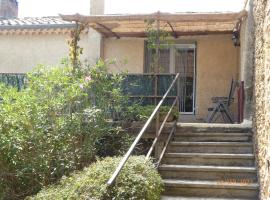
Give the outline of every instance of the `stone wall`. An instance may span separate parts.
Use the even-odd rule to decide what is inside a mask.
[[[270,133],[270,5],[269,1],[265,0],[255,0],[254,3],[255,32],[256,39],[255,40],[255,82],[255,108],[254,127],[255,139],[256,143],[257,165],[259,169],[260,191],[260,200],[270,200]]]

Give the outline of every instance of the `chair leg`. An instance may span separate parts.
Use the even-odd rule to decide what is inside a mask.
[[[213,110],[208,116],[206,120],[207,123],[211,123],[213,120],[213,119],[217,113],[217,112],[219,108],[219,104],[217,104],[214,108]]]
[[[233,117],[230,112],[227,108],[222,102],[221,105],[223,107],[224,111],[224,113],[227,117],[229,121],[229,122],[233,124],[234,122]]]
[[[221,115],[224,122],[226,123],[227,119],[226,120],[226,116],[224,116],[224,112],[222,111],[221,110]]]
[[[218,111],[216,115],[216,118],[211,121],[214,122],[214,123],[218,121],[217,120],[221,117],[221,113]]]

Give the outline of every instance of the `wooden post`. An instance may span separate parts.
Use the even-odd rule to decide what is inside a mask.
[[[157,105],[158,101],[157,97],[158,95],[158,81],[159,67],[160,51],[159,53],[160,43],[159,33],[160,29],[160,20],[157,20],[156,23],[157,30],[156,47],[156,58],[155,73],[155,97],[156,95],[155,101],[155,105]],[[159,141],[158,143],[155,150],[155,157],[158,158],[161,152],[160,151],[162,147],[160,146],[162,145]],[[160,115],[158,110],[156,117],[156,128],[155,126],[156,132],[156,136],[158,135],[159,129],[159,121]]]
[[[177,109],[179,113],[180,111],[180,75],[177,80]]]

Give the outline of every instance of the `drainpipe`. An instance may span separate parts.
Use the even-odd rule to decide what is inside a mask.
[[[88,42],[89,56],[88,56],[90,64],[95,64],[99,59],[103,57],[103,39],[102,35],[93,29],[91,28],[89,28],[88,37]],[[104,15],[105,4],[105,0],[90,0],[90,15]]]

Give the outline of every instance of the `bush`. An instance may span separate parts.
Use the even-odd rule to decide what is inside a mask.
[[[61,200],[65,199],[68,200],[75,199],[79,200],[92,199],[102,199],[107,200],[111,199],[122,200],[126,200],[130,199],[137,200],[159,200],[163,187],[162,180],[151,161],[146,161],[144,156],[134,157],[136,156],[130,158],[123,170],[118,177],[113,187],[107,189],[106,183],[119,163],[121,158],[113,158],[109,157],[98,161],[82,171],[75,174],[67,178],[62,179],[59,184],[50,186],[45,188],[34,197],[29,197],[28,200],[44,200],[50,199]]]
[[[153,112],[156,106],[151,105],[143,106],[136,104],[127,107],[127,111],[126,113],[125,120],[132,121],[143,121],[148,119]],[[160,114],[160,120],[164,120],[164,119],[171,107],[172,106],[161,106],[159,110]],[[168,119],[167,121],[178,119],[179,115],[178,109],[175,107],[174,107],[171,113],[171,115]]]
[[[81,169],[95,160],[96,152],[96,141],[108,135],[113,136],[118,133],[119,128],[112,126],[107,120],[110,116],[108,110],[118,109],[124,99],[121,95],[121,91],[117,87],[122,79],[120,75],[116,75],[108,76],[105,63],[99,62],[97,66],[83,69],[75,73],[71,67],[59,67],[48,69],[41,67],[27,75],[27,81],[26,88],[18,92],[17,89],[0,85],[0,157],[0,199],[21,199],[27,195],[35,194],[43,186],[54,182],[64,175],[67,175],[74,170]],[[121,137],[117,145],[121,144]],[[107,143],[103,143],[104,149]]]

